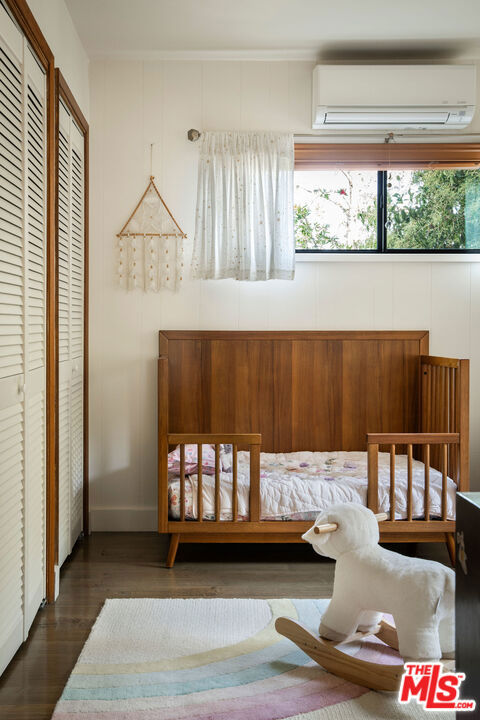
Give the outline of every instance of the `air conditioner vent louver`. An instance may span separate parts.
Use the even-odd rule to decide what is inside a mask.
[[[475,110],[475,65],[387,65],[370,66],[318,65],[314,71],[313,94],[313,117],[312,128],[317,129],[356,129],[360,130],[377,129],[458,129],[466,127],[471,121]]]

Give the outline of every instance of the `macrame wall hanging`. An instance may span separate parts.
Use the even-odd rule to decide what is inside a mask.
[[[151,175],[147,188],[133,212],[118,235],[118,262],[117,273],[120,286],[126,289],[140,288],[146,291],[159,291],[164,288],[177,290],[183,278],[184,272],[183,241],[186,237],[163,200]]]

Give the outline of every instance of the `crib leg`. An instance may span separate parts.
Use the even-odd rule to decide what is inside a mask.
[[[172,568],[174,564],[178,548],[180,538],[180,534],[176,533],[175,534],[171,534],[167,558],[166,563],[166,568]]]
[[[454,533],[446,533],[446,542],[447,548],[452,566],[455,567],[455,557],[456,553],[455,542],[455,537]]]

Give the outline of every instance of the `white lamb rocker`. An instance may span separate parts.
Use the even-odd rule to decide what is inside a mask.
[[[318,637],[292,619],[284,617],[276,619],[276,630],[297,644],[303,651],[327,670],[348,680],[375,690],[394,691],[398,689],[404,665],[386,665],[368,662],[348,655],[337,649],[337,645],[373,635],[398,651],[405,661],[418,660],[436,660],[454,657],[454,595],[455,579],[453,570],[437,562],[407,557],[380,547],[378,521],[388,519],[386,514],[374,515],[372,511],[358,504],[347,503],[334,505],[318,516],[314,526],[302,536],[319,554],[336,560],[333,596],[320,624]],[[386,622],[382,617],[384,612],[394,616],[396,628]]]

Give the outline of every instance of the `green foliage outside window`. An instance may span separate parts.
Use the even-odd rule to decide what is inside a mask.
[[[411,249],[465,249],[470,245],[479,247],[478,222],[480,207],[480,198],[478,178],[476,172],[471,170],[421,170],[413,171],[410,185],[403,190],[401,186],[402,176],[397,173],[391,173],[392,177],[389,181],[392,187],[387,189],[388,199],[387,230],[388,246],[392,248]],[[478,230],[475,234],[475,224]]]

